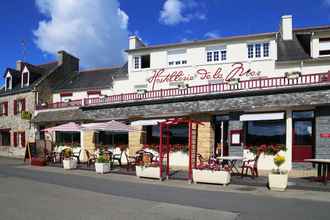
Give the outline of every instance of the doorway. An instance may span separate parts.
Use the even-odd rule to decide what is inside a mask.
[[[314,111],[295,111],[292,116],[293,118],[293,132],[292,139],[293,143],[292,154],[292,158],[293,162],[302,162],[306,159],[314,158],[315,150],[315,130]]]
[[[215,139],[214,144],[213,154],[219,156],[227,156],[229,155],[228,142],[228,126],[229,116],[225,115],[221,116],[216,116],[215,119],[214,128],[215,136],[214,134]]]

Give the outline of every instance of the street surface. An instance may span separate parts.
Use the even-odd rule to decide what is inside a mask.
[[[264,219],[274,219],[278,220],[291,219],[324,219],[330,219],[330,192],[291,192],[277,193],[269,192],[264,189],[256,190],[249,192],[235,192],[235,186],[226,187],[210,185],[189,184],[185,181],[172,181],[142,180],[135,177],[115,174],[98,175],[89,171],[65,171],[59,168],[45,167],[31,167],[27,165],[23,165],[21,161],[4,158],[0,158],[0,220],[26,220],[33,219],[48,220],[59,219],[63,220],[78,219],[172,219],[181,220],[196,219],[221,219],[225,220],[238,219]]]

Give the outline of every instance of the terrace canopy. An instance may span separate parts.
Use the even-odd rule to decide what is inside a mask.
[[[91,123],[82,125],[82,129],[85,130],[90,130],[103,131],[107,131],[115,133],[123,133],[137,131],[129,126],[129,125],[124,124],[124,123],[112,120],[113,121],[98,123]]]
[[[81,128],[82,127],[78,124],[73,122],[69,122],[69,123],[64,124],[53,127],[48,128],[41,130],[44,131],[51,132],[55,131],[70,132],[80,132]]]

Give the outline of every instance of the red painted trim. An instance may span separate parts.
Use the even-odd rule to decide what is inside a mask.
[[[330,133],[321,133],[320,136],[322,138],[330,138]]]
[[[71,96],[74,94],[71,92],[61,92],[60,95],[60,97],[66,97]]]
[[[101,91],[97,90],[93,90],[95,91],[87,91],[87,95],[101,95]]]
[[[190,181],[192,181],[192,122],[190,119],[188,123],[189,127],[188,143],[189,149],[189,162],[188,179]]]
[[[160,161],[159,160],[160,174],[160,178],[162,178],[163,170],[163,125],[161,122],[159,127],[160,131],[160,139],[159,154],[159,159]]]

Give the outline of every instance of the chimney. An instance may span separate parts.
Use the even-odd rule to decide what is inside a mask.
[[[16,70],[20,72],[23,71],[23,61],[21,60],[17,60],[16,63]]]
[[[285,15],[281,17],[280,31],[282,39],[283,40],[291,40],[293,39],[292,22],[292,15]]]
[[[136,36],[130,36],[129,39],[129,49],[135,49],[143,47],[145,47],[145,44]]]
[[[70,54],[63,50],[62,51],[58,51],[58,65],[62,65],[69,68],[70,69],[72,69],[72,71],[79,71],[79,58],[76,57]]]

